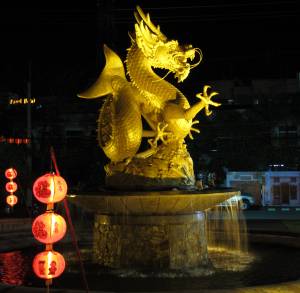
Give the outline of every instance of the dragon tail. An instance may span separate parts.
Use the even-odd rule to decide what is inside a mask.
[[[92,86],[82,93],[78,94],[78,97],[82,98],[91,99],[100,97],[105,96],[113,92],[112,86],[112,82],[113,78],[117,77],[121,77],[122,79],[126,80],[124,67],[122,62],[119,56],[112,50],[108,46],[104,44],[104,52],[106,61],[106,65],[100,75],[96,81]]]

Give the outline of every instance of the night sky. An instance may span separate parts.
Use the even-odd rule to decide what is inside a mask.
[[[97,1],[72,1],[41,1],[32,5],[10,1],[10,6],[1,7],[0,26],[1,39],[0,74],[0,92],[17,92],[21,95],[26,82],[29,60],[32,60],[32,89],[35,94],[43,95],[64,94],[73,94],[85,88],[98,74],[103,65],[102,44],[107,43],[123,57],[130,44],[127,32],[133,30],[134,24],[133,12],[137,3],[151,15],[153,22],[160,25],[163,32],[170,38],[178,39],[182,43],[190,43],[202,49],[204,56],[202,64],[191,73],[191,83],[213,79],[291,77],[295,77],[300,70],[300,47],[299,43],[300,11],[298,1],[253,1],[249,2],[225,1],[183,1],[173,0],[155,1],[151,0],[131,1]]]
[[[79,1],[18,1],[10,0],[8,5],[0,0],[0,34],[1,38],[0,57],[0,136],[8,137],[13,136],[26,137],[26,125],[27,113],[23,107],[10,107],[7,102],[9,97],[27,97],[28,68],[31,63],[31,95],[39,101],[32,109],[32,127],[40,127],[40,138],[34,137],[42,146],[40,152],[35,153],[33,168],[43,170],[48,167],[48,145],[54,145],[60,158],[64,157],[64,168],[70,182],[76,182],[81,175],[79,171],[89,165],[102,171],[93,178],[104,177],[103,165],[104,155],[97,145],[96,138],[96,123],[98,110],[103,100],[86,101],[78,98],[77,94],[89,87],[98,77],[104,65],[104,58],[102,49],[104,42],[114,50],[125,60],[126,50],[130,45],[128,31],[133,31],[135,22],[133,13],[137,4],[141,6],[145,13],[149,12],[153,22],[161,27],[162,32],[171,39],[176,39],[182,44],[189,43],[202,50],[204,57],[200,65],[192,70],[188,78],[181,85],[168,75],[168,80],[179,88],[190,100],[192,105],[195,101],[195,94],[200,92],[205,84],[212,84],[216,80],[233,80],[240,84],[251,84],[251,79],[296,78],[300,71],[300,46],[299,42],[300,12],[298,0],[255,0],[247,2],[243,1],[155,0],[123,0],[107,1],[103,0]],[[234,168],[255,169],[259,155],[261,159],[260,169],[265,169],[269,162],[287,162],[291,159],[293,167],[300,156],[293,139],[289,145],[293,145],[293,150],[283,148],[280,152],[271,145],[270,138],[271,129],[282,119],[299,116],[299,99],[296,95],[289,105],[289,97],[283,95],[282,100],[286,100],[284,109],[282,101],[278,104],[271,102],[267,105],[261,104],[256,106],[240,100],[236,105],[224,105],[210,117],[201,119],[201,134],[190,145],[190,152],[194,158],[205,152],[215,158],[214,162]],[[59,128],[65,124],[71,127],[77,123],[93,129],[85,140],[76,138],[74,143],[65,142],[66,138]],[[232,97],[227,97],[217,88],[213,89],[221,93],[215,100],[223,103]],[[241,157],[247,155],[239,165],[235,157],[239,151]],[[230,142],[214,138],[231,136]],[[216,149],[221,151],[214,153],[209,152]],[[67,122],[60,117],[69,117]],[[71,150],[77,151],[77,158]],[[285,159],[287,154],[291,154],[290,158]],[[249,144],[249,136],[253,140]]]

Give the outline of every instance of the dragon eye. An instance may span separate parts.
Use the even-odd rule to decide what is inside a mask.
[[[186,61],[186,60],[185,56],[181,55],[179,55],[175,58],[179,61],[182,62]]]

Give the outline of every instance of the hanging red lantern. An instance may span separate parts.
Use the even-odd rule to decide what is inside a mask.
[[[7,196],[6,199],[6,203],[12,207],[16,204],[17,204],[18,200],[18,197],[13,194],[11,194]]]
[[[40,177],[34,182],[33,189],[33,193],[37,200],[41,202],[46,204],[59,202],[60,201],[64,199],[67,193],[67,185],[65,180],[60,176],[50,173],[49,173]]]
[[[20,138],[15,138],[15,143],[19,145],[20,144],[22,143],[22,139]]]
[[[7,140],[7,143],[13,144],[11,143],[14,143],[14,138],[7,138],[6,142]]]
[[[18,188],[17,184],[15,182],[11,181],[9,182],[7,182],[5,186],[7,192],[12,193],[14,193]]]
[[[32,264],[34,272],[39,278],[46,279],[50,279],[55,278],[61,275],[63,272],[65,268],[65,261],[63,256],[59,253],[55,251],[43,251],[35,256],[33,260],[33,264]]]
[[[10,168],[6,169],[5,173],[5,177],[10,180],[12,180],[16,178],[17,176],[17,171],[13,168]]]
[[[46,212],[35,219],[32,225],[32,232],[35,238],[39,241],[43,243],[48,244],[54,243],[58,241],[63,238],[66,232],[66,223],[63,217],[53,212]]]
[[[29,144],[30,143],[30,139],[29,138],[25,138],[22,140],[24,144]]]

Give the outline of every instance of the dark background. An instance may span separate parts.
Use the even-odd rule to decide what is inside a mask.
[[[214,80],[237,80],[247,83],[250,79],[296,78],[300,71],[300,46],[299,42],[300,12],[298,1],[194,1],[190,0],[106,1],[102,0],[84,1],[12,1],[0,3],[0,33],[1,37],[0,58],[0,136],[26,136],[27,109],[8,107],[7,102],[10,96],[23,97],[28,95],[28,81],[31,85],[31,95],[40,101],[32,107],[32,128],[40,126],[40,137],[34,137],[31,148],[2,143],[0,149],[2,158],[1,172],[9,165],[19,166],[26,173],[28,154],[33,158],[32,175],[23,176],[23,186],[51,168],[48,149],[51,145],[55,147],[61,171],[75,191],[81,188],[92,189],[103,182],[104,175],[103,166],[107,160],[97,145],[95,133],[97,114],[103,100],[84,101],[76,95],[93,83],[100,73],[104,63],[102,48],[104,42],[117,52],[123,59],[130,44],[128,32],[134,29],[134,10],[137,3],[145,12],[149,12],[154,23],[159,25],[165,35],[182,43],[190,43],[202,50],[204,59],[183,84],[177,85],[193,103],[195,94],[207,83]],[[215,111],[211,118],[201,118],[201,134],[193,141],[187,142],[195,164],[195,169],[222,170],[226,167],[232,170],[266,170],[271,162],[286,162],[293,168],[297,168],[299,149],[274,148],[269,138],[270,127],[288,115],[299,116],[299,95],[286,107],[282,107],[281,102],[263,105],[258,108],[249,107],[225,106]],[[78,123],[78,117],[85,127],[92,127],[94,131],[84,137],[66,137],[61,130],[65,123]],[[215,138],[230,134],[231,139],[227,142],[217,143]],[[209,159],[209,163],[199,159],[204,153]],[[227,98],[221,93],[215,100],[221,101]],[[236,110],[247,111],[247,117]]]
[[[300,9],[297,1],[180,1],[176,0],[170,1],[99,1],[92,1],[42,1],[38,2],[26,1],[26,4],[16,1],[9,1],[9,7],[1,3],[0,31],[1,35],[0,80],[2,92],[5,87],[10,90],[22,89],[22,82],[26,77],[28,60],[32,60],[33,92],[39,94],[58,93],[65,90],[69,93],[85,87],[88,78],[95,78],[102,63],[102,44],[106,43],[118,52],[121,56],[125,56],[125,50],[130,44],[127,32],[133,30],[134,24],[133,10],[138,3],[145,11],[150,13],[153,21],[161,26],[163,32],[170,38],[178,39],[181,43],[190,43],[202,49],[204,56],[203,63],[189,76],[199,82],[211,79],[232,78],[237,77],[241,78],[294,76],[299,70],[299,46]]]

